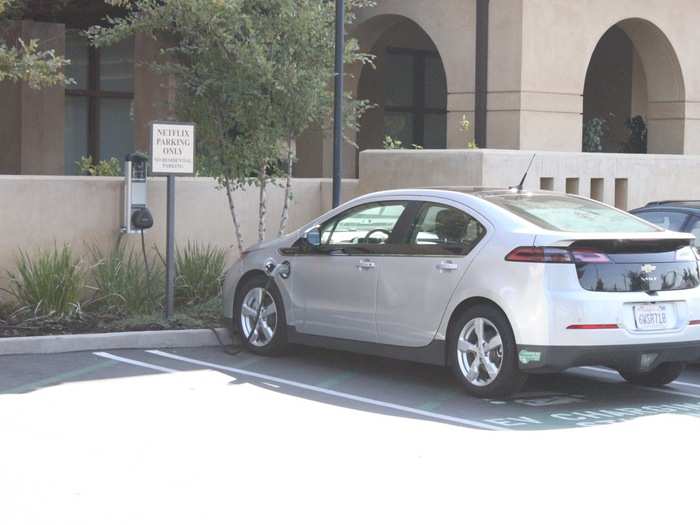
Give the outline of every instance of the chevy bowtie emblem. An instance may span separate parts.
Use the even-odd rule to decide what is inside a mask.
[[[642,273],[644,273],[648,274],[653,272],[658,268],[654,265],[650,264],[644,264],[646,265],[642,265],[641,270]]]

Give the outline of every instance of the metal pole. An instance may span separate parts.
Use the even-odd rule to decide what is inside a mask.
[[[335,68],[334,120],[333,166],[333,199],[332,204],[334,209],[340,204],[341,190],[342,155],[343,139],[343,106],[344,84],[344,42],[345,38],[344,23],[344,15],[345,9],[344,0],[336,0],[336,15]]]
[[[167,175],[167,196],[166,255],[166,293],[165,316],[166,320],[171,319],[174,314],[174,295],[175,273],[175,183],[176,175]]]

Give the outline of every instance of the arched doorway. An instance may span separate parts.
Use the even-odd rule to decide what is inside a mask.
[[[369,22],[382,23],[369,53],[375,56],[374,67],[366,66],[361,70],[357,91],[357,98],[367,100],[375,106],[363,116],[357,143],[360,150],[382,147],[387,135],[407,148],[414,145],[428,149],[444,149],[447,142],[447,87],[445,71],[439,52],[430,37],[414,22],[404,17],[389,15]]]
[[[583,151],[593,151],[635,153],[683,153],[684,142],[685,92],[681,68],[675,52],[669,40],[657,26],[643,19],[628,19],[614,25],[604,33],[598,42],[589,63],[585,81],[583,105]]]

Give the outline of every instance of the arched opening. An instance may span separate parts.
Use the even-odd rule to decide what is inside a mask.
[[[683,153],[685,106],[685,93],[680,65],[670,42],[658,27],[647,21],[639,19],[627,19],[613,26],[601,37],[591,57],[585,80],[583,106],[583,151],[635,153]]]
[[[395,144],[401,143],[401,148],[417,146],[429,149],[442,149],[446,147],[447,115],[447,89],[445,70],[439,53],[430,37],[414,22],[404,17],[391,15],[378,17],[382,20],[369,20],[375,23],[381,22],[380,31],[375,30],[376,38],[369,52],[375,56],[374,67],[366,66],[361,70],[357,91],[357,98],[369,100],[374,106],[363,116],[357,143],[360,150],[382,148],[386,136],[391,137]]]

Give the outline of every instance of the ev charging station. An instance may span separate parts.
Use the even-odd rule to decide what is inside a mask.
[[[147,206],[148,157],[142,153],[136,152],[126,156],[124,167],[124,189],[123,194],[124,198],[123,219],[121,231],[126,234],[137,234],[153,227],[153,217]]]

